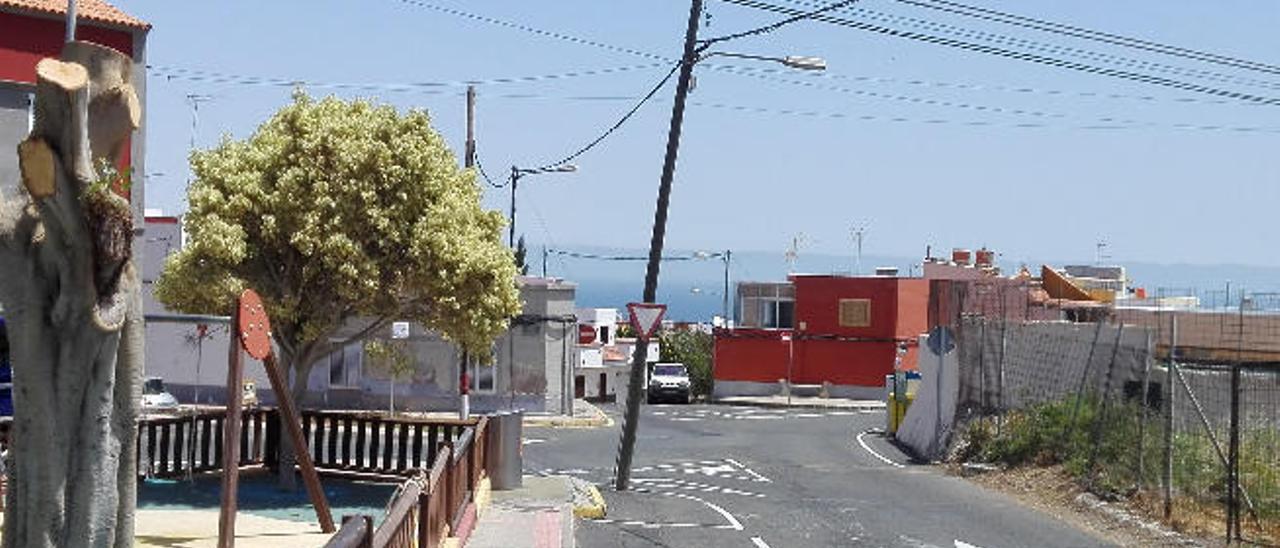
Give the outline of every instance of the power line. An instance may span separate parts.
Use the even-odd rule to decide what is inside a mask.
[[[1242,69],[1280,75],[1280,66],[1237,58],[1135,38],[1029,17],[948,0],[894,0],[900,3],[937,10],[974,18],[1114,45]]]
[[[823,6],[811,11],[793,16],[758,28],[745,31],[698,41],[701,50],[717,43],[741,38],[766,34],[793,23],[811,18],[816,15],[851,5],[859,0],[845,0]]]
[[[529,83],[562,80],[589,76],[610,75],[667,66],[665,62],[621,66],[538,75],[494,78],[489,79],[395,83],[357,82],[336,82],[317,80],[278,78],[235,74],[163,65],[147,65],[150,74],[171,80],[175,79],[216,84],[273,86],[278,87],[294,87],[300,85],[322,88],[409,92],[442,93],[441,88]]]
[[[817,15],[813,20],[854,29],[872,32],[890,36],[977,52],[1086,73],[1113,77],[1148,84],[1269,105],[1280,105],[1280,99],[1233,91],[1156,76],[1096,66],[1012,50],[886,27],[828,15]],[[801,13],[797,9],[754,0],[721,0],[728,3],[759,10],[783,14]]]
[[[523,24],[481,15],[474,13],[447,7],[419,0],[398,0],[402,3],[434,11],[490,24],[509,28],[532,34],[568,42],[660,61],[670,61],[672,58],[638,50],[542,29]]]
[[[1193,69],[1061,45],[1044,43],[997,33],[976,30],[945,23],[858,8],[844,11],[859,15],[866,19],[899,25],[1012,47],[1019,47],[1048,54],[1070,56],[1090,61],[1167,74],[1270,89],[1280,89],[1280,83],[1200,69]],[[811,7],[819,4],[812,0],[788,0],[790,4],[801,7]]]
[[[680,67],[680,63],[676,63],[661,80],[626,113],[614,124],[593,140],[573,153],[555,162],[546,164],[538,169],[545,169],[566,164],[581,156],[592,149],[603,141],[624,124],[667,83]]]

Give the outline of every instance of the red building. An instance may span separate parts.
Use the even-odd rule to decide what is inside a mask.
[[[884,376],[891,374],[903,348],[902,366],[914,370],[917,357],[917,338],[928,329],[929,281],[919,278],[838,276],[834,275],[794,275],[785,283],[741,283],[738,287],[738,322],[736,328],[716,330],[714,358],[715,397],[779,394],[779,380],[790,379],[792,385],[819,385],[831,383],[831,397],[883,398]]]
[[[36,77],[36,65],[42,58],[59,56],[66,37],[66,0],[0,0],[0,194],[12,195],[19,180],[17,158],[13,152],[20,141],[26,138],[31,124],[31,99]],[[111,47],[132,57],[134,61],[134,85],[146,120],[145,54],[145,41],[150,25],[121,11],[103,0],[77,0],[77,38]],[[139,128],[126,152],[126,161],[136,174],[144,173],[143,129]],[[143,227],[142,210],[144,191],[143,177],[135,176],[131,187],[129,199],[135,208],[135,226]]]

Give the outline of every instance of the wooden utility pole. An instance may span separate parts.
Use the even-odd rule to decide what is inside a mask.
[[[678,151],[685,104],[692,77],[692,71],[698,57],[698,44],[697,35],[703,4],[702,0],[692,0],[668,138],[664,162],[660,182],[642,300],[645,304],[656,302],[656,293],[664,240],[670,194]],[[622,436],[617,460],[615,488],[620,491],[628,490],[639,415],[640,402],[647,364],[647,344],[638,342],[633,353]]]

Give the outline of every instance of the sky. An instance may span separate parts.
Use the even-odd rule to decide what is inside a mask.
[[[1049,260],[1095,261],[1097,243],[1105,240],[1108,263],[1280,265],[1280,256],[1265,244],[1278,240],[1280,107],[1046,66],[806,20],[767,34],[723,42],[716,50],[769,56],[814,55],[827,60],[825,73],[798,72],[770,62],[715,58],[700,63],[685,120],[667,230],[667,247],[777,253],[798,240],[801,255],[852,256],[851,227],[865,225],[864,254],[921,258],[926,248],[995,248],[1005,264]],[[184,210],[188,148],[213,146],[221,137],[243,138],[287,101],[296,80],[313,94],[370,97],[402,107],[425,109],[460,158],[465,139],[464,81],[479,81],[476,122],[479,159],[489,177],[500,183],[512,166],[535,167],[565,158],[611,126],[666,74],[680,51],[690,4],[672,0],[450,1],[225,1],[115,0],[117,6],[152,23],[148,49],[146,206],[177,214]],[[639,250],[648,246],[675,80],[600,145],[575,160],[576,173],[526,176],[519,186],[517,228],[534,248]],[[968,4],[1254,62],[1280,64],[1280,2],[1252,0],[1227,3],[1151,0],[1060,2],[1041,0],[963,0]],[[912,31],[1267,98],[1280,98],[1280,69],[1247,70],[967,18],[899,0],[863,0],[842,17]],[[719,36],[767,25],[781,16],[709,0],[701,37]],[[488,188],[484,205],[506,211],[509,190]],[[769,4],[811,6],[810,0],[769,0]],[[199,95],[197,124],[188,95]]]

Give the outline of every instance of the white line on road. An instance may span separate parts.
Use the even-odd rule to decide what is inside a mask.
[[[954,543],[955,548],[981,548],[981,547],[956,539]]]
[[[771,480],[759,474],[733,458],[726,458],[725,461],[739,468],[756,479],[761,482],[770,483]]]
[[[888,464],[897,468],[904,468],[905,466],[890,459],[873,450],[865,441],[863,437],[874,430],[864,430],[856,436],[856,439],[861,446],[868,452],[880,460]]]
[[[743,525],[731,514],[723,508],[698,497],[693,496],[680,493],[663,493],[663,495],[697,501],[700,502],[721,515],[727,520],[731,529],[739,531],[745,530]]]
[[[751,541],[754,543],[757,548],[771,548],[761,537],[755,536],[757,537],[751,537]]]

